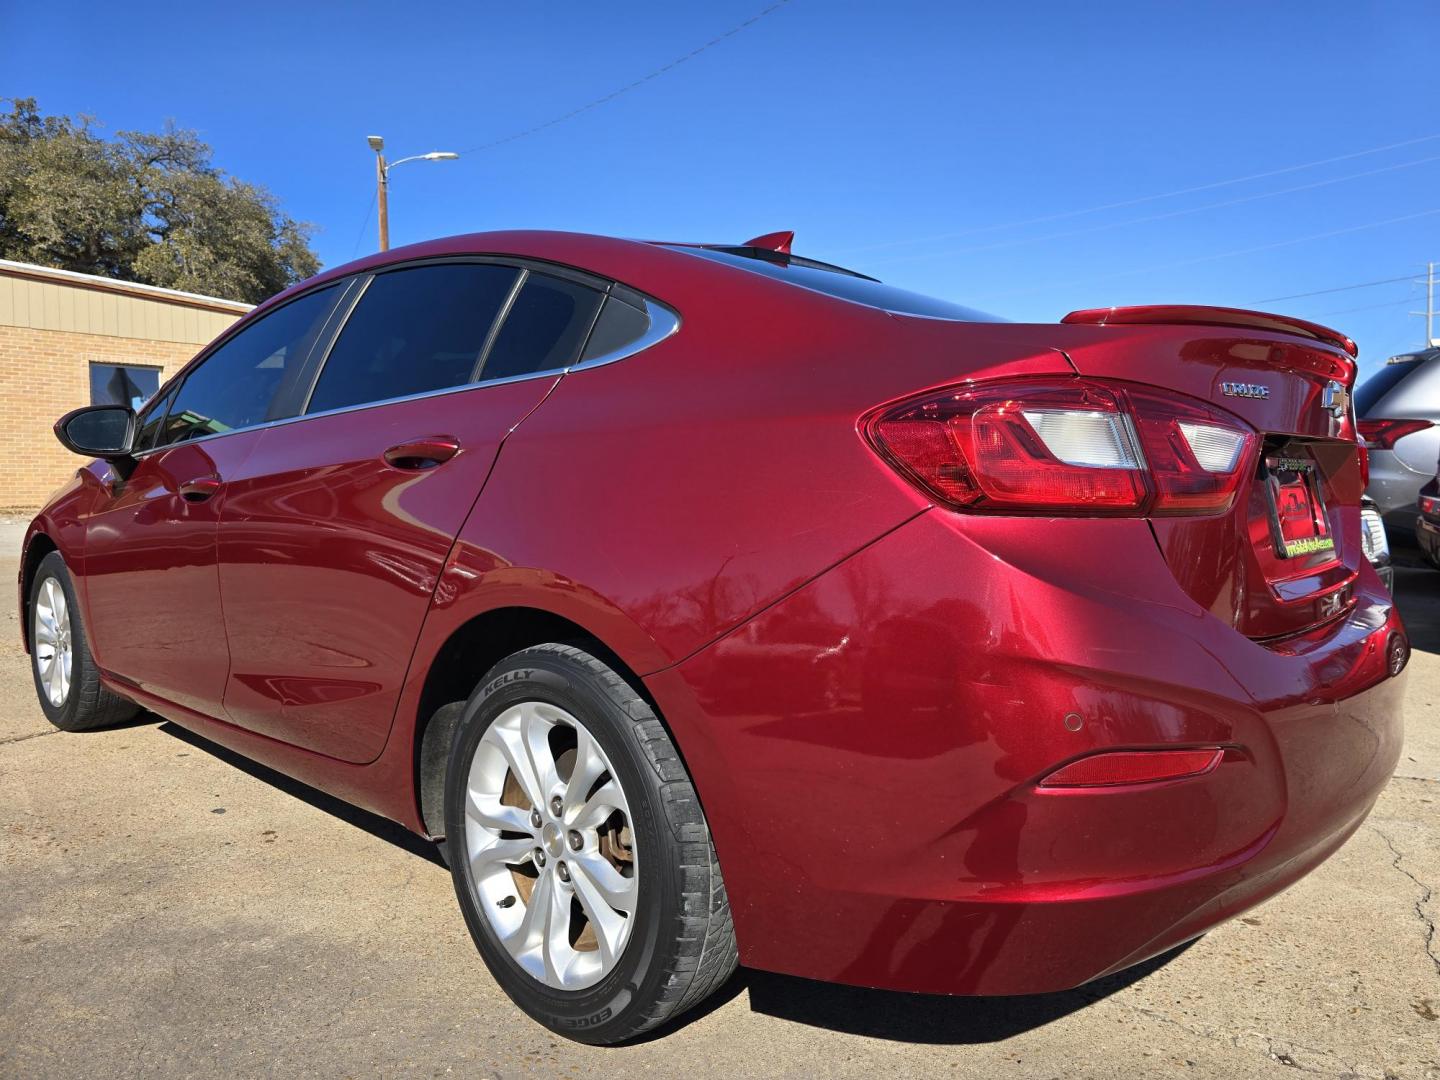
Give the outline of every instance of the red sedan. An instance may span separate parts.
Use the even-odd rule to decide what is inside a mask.
[[[1016,325],[789,253],[789,233],[732,246],[655,244],[555,232],[465,235],[384,253],[322,274],[261,305],[174,377],[138,416],[120,405],[79,409],[56,424],[67,447],[93,457],[34,520],[25,542],[19,595],[41,708],[62,729],[89,729],[147,710],[444,843],[464,918],[494,976],[524,1010],[555,1031],[592,1043],[626,1040],[693,1006],[744,965],[865,986],[950,994],[1016,994],[1065,989],[1154,956],[1284,889],[1333,853],[1365,818],[1397,760],[1406,633],[1360,545],[1362,475],[1348,394],[1355,378],[1354,343],[1314,323],[1235,309],[1168,307],[1075,312],[1056,325]]]

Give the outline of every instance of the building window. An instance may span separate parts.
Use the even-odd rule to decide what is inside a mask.
[[[161,372],[158,368],[127,366],[98,363],[90,363],[90,396],[92,405],[107,404],[125,404],[138,411],[159,389]]]

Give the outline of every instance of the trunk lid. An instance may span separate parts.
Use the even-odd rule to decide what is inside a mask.
[[[1245,485],[1228,512],[1203,516],[1150,518],[1152,530],[1178,583],[1194,600],[1251,638],[1268,639],[1299,633],[1340,617],[1352,606],[1354,581],[1364,560],[1359,506],[1363,488],[1351,397],[1356,371],[1351,341],[1324,327],[1276,316],[1227,309],[1171,307],[1080,312],[1067,316],[1060,345],[1080,375],[1147,384],[1183,393],[1231,413],[1256,430],[1261,441]]]

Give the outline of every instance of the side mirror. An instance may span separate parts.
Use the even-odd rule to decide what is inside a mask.
[[[136,413],[128,405],[109,404],[86,407],[71,411],[55,423],[54,431],[61,444],[76,454],[108,460],[126,459],[130,456],[136,425]]]

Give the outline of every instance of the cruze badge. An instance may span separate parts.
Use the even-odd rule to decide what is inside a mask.
[[[1270,395],[1270,388],[1266,385],[1226,381],[1221,383],[1222,392],[1225,396],[1267,400]]]
[[[1350,401],[1350,397],[1345,387],[1337,381],[1332,380],[1327,383],[1322,393],[1321,402],[1322,409],[1328,411],[1332,417],[1338,418],[1343,416]]]

